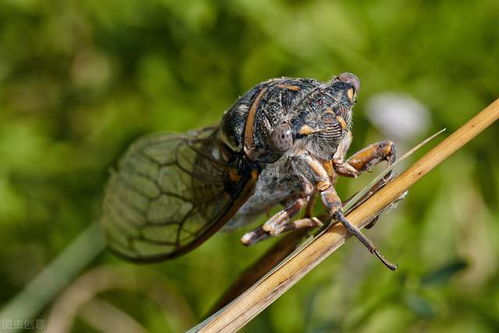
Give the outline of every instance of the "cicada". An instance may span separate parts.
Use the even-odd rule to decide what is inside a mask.
[[[105,193],[101,223],[111,250],[120,256],[137,262],[155,262],[176,257],[194,249],[221,229],[231,229],[248,224],[276,205],[281,205],[282,209],[256,229],[242,236],[241,243],[248,245],[290,231],[321,226],[322,222],[309,214],[299,220],[293,218],[309,205],[315,196],[319,196],[333,222],[340,222],[373,253],[377,254],[390,269],[395,267],[384,259],[371,241],[346,219],[342,212],[342,202],[334,187],[338,176],[355,177],[382,161],[393,163],[396,157],[394,144],[389,141],[375,143],[345,159],[351,140],[352,111],[360,86],[360,81],[354,74],[344,73],[325,82],[304,78],[277,78],[258,84],[241,97],[225,112],[219,125],[191,131],[184,134],[154,134],[140,138],[131,145],[112,172]]]

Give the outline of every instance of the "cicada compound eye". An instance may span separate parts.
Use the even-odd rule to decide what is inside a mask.
[[[277,126],[273,131],[271,135],[272,145],[278,150],[283,152],[289,150],[293,145],[293,137],[291,128],[289,124],[284,123]]]

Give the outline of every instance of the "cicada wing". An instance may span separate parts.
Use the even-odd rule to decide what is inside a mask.
[[[112,172],[105,194],[101,224],[107,238],[109,247],[117,254],[133,261],[152,262],[172,258],[191,250],[200,244],[220,228],[229,220],[252,193],[256,176],[250,172],[234,177],[229,177],[230,172],[234,173],[234,166],[223,161],[214,133],[217,128],[207,128],[182,135],[164,134],[151,135],[141,138],[131,145],[119,162],[117,169]]]

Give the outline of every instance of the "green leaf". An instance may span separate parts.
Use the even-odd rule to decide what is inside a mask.
[[[455,275],[466,268],[468,266],[466,262],[462,260],[458,260],[435,270],[429,273],[422,277],[421,282],[422,286],[425,286],[438,284],[442,284],[447,282]]]
[[[419,295],[415,294],[410,294],[405,299],[406,303],[411,310],[418,315],[424,317],[432,317],[436,314],[433,308],[429,302],[425,299]]]

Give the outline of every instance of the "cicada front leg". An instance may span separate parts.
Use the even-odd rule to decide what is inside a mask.
[[[351,177],[355,177],[366,171],[370,171],[373,167],[382,162],[385,161],[390,165],[396,160],[396,151],[394,143],[390,141],[383,141],[372,144],[354,154],[345,161],[346,155],[347,152],[352,140],[351,132],[348,132],[340,143],[333,159],[333,166],[336,173],[342,176]]]
[[[394,143],[390,141],[383,141],[372,144],[352,155],[349,159],[345,161],[347,151],[352,141],[352,137],[351,132],[348,132],[339,145],[333,160],[333,167],[336,173],[336,174],[347,177],[356,177],[363,172],[368,171],[381,162],[386,161],[389,166],[395,162],[396,158],[396,151]],[[387,183],[391,176],[391,171],[385,176],[377,183],[372,190],[376,191]],[[373,227],[378,219],[376,215],[366,227],[368,229]]]
[[[346,134],[340,142],[337,149],[332,161],[334,170],[336,174],[348,177],[356,177],[360,175],[360,171],[356,169],[345,161],[346,155],[351,144],[353,137],[350,131],[346,133]]]

